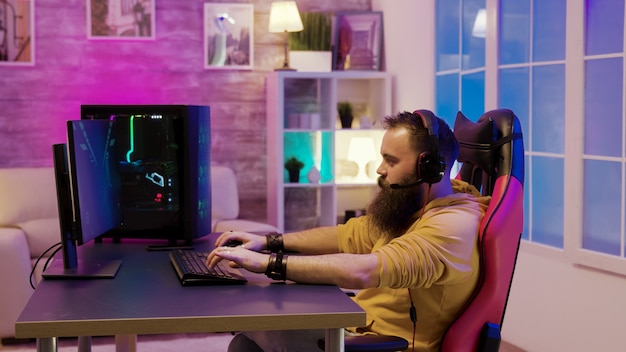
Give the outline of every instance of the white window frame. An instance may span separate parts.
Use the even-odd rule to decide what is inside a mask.
[[[528,224],[531,231],[530,241],[524,239],[521,244],[521,251],[557,259],[578,266],[626,276],[626,260],[623,244],[620,250],[620,257],[590,250],[583,249],[583,194],[582,189],[584,185],[584,146],[582,142],[584,135],[584,117],[585,67],[584,46],[585,30],[584,26],[585,12],[585,0],[567,0],[566,9],[565,96],[565,121],[564,180],[563,249],[532,242],[532,223]],[[486,59],[485,88],[486,92],[498,92],[498,30],[493,30],[499,26],[500,0],[486,0],[487,12]],[[498,94],[485,94],[485,110],[498,109]],[[625,225],[624,212],[622,212],[621,227],[622,244],[624,241]],[[626,181],[622,179],[622,204],[626,203],[625,198]],[[532,178],[526,181],[525,187],[532,187]],[[527,151],[528,156],[545,154]],[[626,95],[626,78],[624,78],[624,94]],[[626,158],[622,159],[622,168],[626,163]],[[623,103],[622,117],[626,116]],[[528,207],[532,211],[532,198]],[[626,131],[623,138],[626,142]],[[622,102],[626,102],[625,95]],[[529,122],[532,126],[532,117]],[[524,131],[526,135],[530,131]]]

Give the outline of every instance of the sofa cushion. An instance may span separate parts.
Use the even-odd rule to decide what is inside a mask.
[[[60,242],[60,227],[58,218],[47,218],[45,219],[36,219],[20,223],[19,226],[25,233],[29,246],[31,259],[39,256],[54,244]]]
[[[259,222],[249,220],[239,219],[234,220],[217,220],[213,230],[215,232],[237,231],[252,232],[276,232],[279,230],[277,228],[271,225]]]
[[[28,245],[22,230],[17,228],[0,228],[0,278],[2,278],[2,285],[0,288],[0,337],[13,337],[15,334],[15,322],[29,299],[33,291],[29,283],[29,275],[32,269],[30,260],[28,256]],[[0,350],[5,351],[1,346]]]
[[[34,219],[51,218],[58,217],[54,171],[50,166],[45,168],[16,168],[0,169],[0,226],[14,226],[20,223]]]
[[[222,166],[211,166],[211,195],[212,219],[236,219],[239,214],[239,204],[237,182],[235,175],[232,169]]]

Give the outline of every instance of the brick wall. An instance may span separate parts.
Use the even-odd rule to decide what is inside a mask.
[[[35,0],[35,66],[0,66],[0,167],[52,166],[51,145],[65,140],[65,120],[80,118],[80,104],[194,104],[211,106],[212,124],[212,163],[233,167],[237,175],[242,206],[241,217],[264,221],[266,216],[265,203],[265,74],[282,64],[283,53],[282,36],[266,32],[271,0],[227,1],[231,3],[252,3],[254,7],[254,69],[245,71],[231,70],[204,70],[203,65],[203,3],[223,1],[177,0],[156,0],[156,41],[132,41],[88,40],[86,32],[86,0]],[[371,0],[297,0],[300,11],[312,11],[371,10]]]

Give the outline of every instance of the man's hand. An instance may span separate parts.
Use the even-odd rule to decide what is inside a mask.
[[[265,249],[267,240],[265,236],[252,234],[251,233],[236,231],[229,231],[221,234],[217,239],[215,243],[215,247],[225,246],[235,241],[241,243],[246,249],[254,251],[259,252]]]
[[[269,259],[269,255],[256,252],[246,248],[246,243],[239,246],[233,247],[220,246],[215,248],[207,257],[207,265],[212,268],[221,260],[230,260],[229,266],[233,267],[240,267],[252,272],[259,273],[263,273],[266,271]],[[251,235],[256,237],[260,237],[265,240],[263,236]]]

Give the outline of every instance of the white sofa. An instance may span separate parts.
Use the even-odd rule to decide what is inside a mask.
[[[14,337],[14,323],[33,292],[29,282],[29,277],[35,260],[47,249],[60,240],[54,177],[53,168],[14,168],[10,169],[0,169],[0,275],[2,282],[0,289],[0,338]]]
[[[16,168],[0,169],[0,277],[2,281],[0,288],[0,338],[14,338],[14,323],[33,292],[29,282],[30,274],[38,257],[54,244],[60,241],[58,214],[53,167],[43,168]],[[215,232],[234,230],[257,232],[266,232],[277,231],[275,227],[260,222],[238,219],[239,211],[239,198],[236,177],[230,168],[219,166],[211,166],[212,197],[212,227]],[[44,260],[37,267],[34,279],[34,285],[40,280],[40,274]]]
[[[277,231],[277,228],[271,225],[251,220],[239,219],[239,197],[233,197],[234,194],[238,195],[238,188],[235,175],[232,169],[222,166],[211,166],[211,173],[212,211],[212,228],[214,232],[223,232],[233,230],[256,232],[272,232]]]

